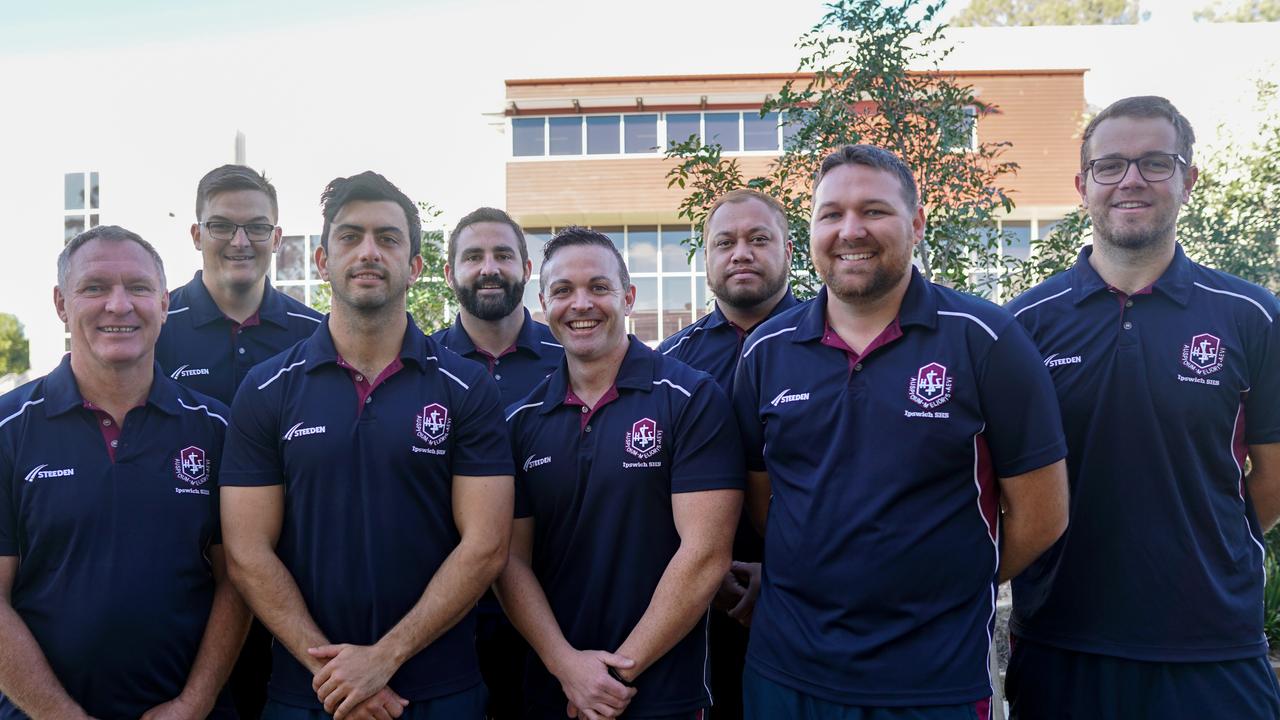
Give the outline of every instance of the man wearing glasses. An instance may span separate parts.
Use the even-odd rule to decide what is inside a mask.
[[[1263,633],[1263,534],[1280,512],[1280,301],[1265,289],[1191,262],[1177,242],[1176,220],[1199,174],[1192,161],[1193,131],[1185,118],[1163,97],[1135,97],[1117,101],[1092,120],[1084,132],[1077,188],[1093,222],[1093,245],[1083,249],[1075,266],[1035,287],[1009,306],[1037,343],[1058,391],[1069,450],[1071,526],[1061,540],[1014,581],[1013,650],[1006,687],[1014,718],[1280,717],[1280,697]]]
[[[197,222],[191,225],[192,239],[204,262],[192,281],[171,293],[168,316],[156,346],[156,360],[164,373],[178,382],[230,405],[237,388],[250,368],[311,335],[323,317],[311,308],[272,288],[266,276],[281,239],[276,190],[261,173],[241,165],[225,165],[208,172],[198,184],[196,203]],[[270,634],[255,620],[230,682],[240,716],[254,719],[262,713],[271,666]]]

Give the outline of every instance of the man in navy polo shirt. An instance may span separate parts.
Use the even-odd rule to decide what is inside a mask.
[[[712,702],[706,679],[708,603],[729,566],[733,532],[741,506],[743,475],[740,444],[726,396],[710,376],[656,353],[625,333],[625,320],[636,298],[624,264],[610,238],[594,231],[570,227],[547,243],[541,273],[541,299],[552,331],[565,349],[565,363],[508,413],[517,472],[517,501],[510,562],[496,585],[506,611],[542,661],[530,663],[525,685],[526,718],[586,717],[695,718]]]
[[[229,405],[248,370],[312,334],[323,315],[270,286],[266,276],[281,239],[276,191],[262,174],[241,165],[225,165],[208,172],[197,185],[196,220],[190,229],[194,246],[202,255],[202,268],[190,282],[172,292],[167,320],[156,347],[156,358],[165,373],[184,384]],[[238,705],[242,707],[242,683],[254,680],[240,673],[251,668],[240,665],[232,682]],[[262,694],[269,665],[262,667],[256,693]]]
[[[763,320],[799,304],[789,289],[788,276],[792,252],[785,210],[775,198],[752,189],[738,189],[721,196],[711,205],[702,229],[708,285],[716,299],[713,311],[660,343],[658,351],[711,374],[729,395],[745,336]],[[710,622],[712,684],[718,699],[710,714],[715,718],[741,718],[741,684],[750,620],[758,594],[763,543],[744,513],[735,536],[732,569],[725,577],[712,605],[725,613],[713,613]]]
[[[0,397],[0,669],[0,718],[236,718],[234,706],[223,688],[248,627],[249,613],[227,577],[219,532],[217,484],[228,411],[221,403],[179,385],[155,368],[154,347],[168,303],[161,257],[140,236],[116,226],[99,226],[72,239],[60,254],[54,300],[59,317],[70,327],[70,353],[52,373]]]
[[[748,500],[753,518],[766,532],[763,584],[752,625],[744,684],[747,717],[969,718],[986,715],[992,689],[987,665],[998,583],[1015,575],[1057,538],[1066,526],[1065,450],[1051,383],[1034,347],[1010,314],[987,302],[929,283],[911,265],[911,250],[923,236],[925,219],[912,173],[898,157],[875,146],[846,146],[825,158],[815,178],[810,254],[824,285],[816,299],[764,322],[748,337],[735,381],[734,401],[748,454]]]
[[[524,290],[532,269],[523,230],[505,211],[483,206],[462,217],[449,236],[444,273],[461,307],[454,324],[431,335],[433,339],[464,357],[483,364],[498,385],[504,408],[524,397],[560,364],[564,352],[546,325],[534,321],[523,305]],[[484,680],[490,692],[487,716],[496,720],[514,720],[521,715],[521,682],[528,648],[491,593],[486,593],[477,607],[477,651]]]
[[[406,292],[421,270],[421,230],[415,205],[382,175],[369,172],[332,181],[322,196],[325,221],[316,267],[333,288],[332,313],[313,336],[251,371],[234,404],[224,474],[223,512],[232,577],[276,640],[266,718],[378,717],[481,718],[486,700],[474,651],[473,605],[505,564],[513,495],[509,449],[496,386],[480,366],[447,351],[422,333],[405,314]]]
[[[1011,632],[1016,640],[1007,678],[1012,714],[1022,718],[1280,717],[1280,702],[1263,632],[1263,533],[1280,515],[1280,304],[1267,290],[1189,261],[1177,241],[1176,219],[1198,176],[1192,161],[1193,131],[1186,119],[1163,97],[1133,97],[1118,101],[1096,116],[1084,131],[1077,188],[1093,222],[1093,245],[1083,249],[1075,266],[1035,287],[1009,305],[1038,346],[1058,391],[1069,450],[1072,529],[1015,583]]]

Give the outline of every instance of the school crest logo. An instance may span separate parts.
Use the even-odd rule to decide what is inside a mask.
[[[644,418],[633,423],[631,430],[625,436],[625,450],[632,455],[640,459],[647,459],[658,453],[661,449],[662,433],[655,421],[649,418]]]
[[[1226,349],[1222,347],[1220,339],[1212,334],[1202,333],[1194,336],[1182,349],[1181,361],[1185,367],[1200,375],[1208,375],[1219,371],[1224,365]]]
[[[438,445],[446,440],[451,426],[448,409],[436,402],[425,406],[416,418],[416,433],[419,438],[431,445]]]
[[[174,463],[176,477],[194,487],[204,484],[208,478],[208,466],[205,451],[197,446],[189,446],[180,451]]]
[[[934,362],[919,368],[916,375],[909,381],[908,392],[909,399],[924,408],[931,409],[939,406],[946,402],[951,396],[953,384],[953,380],[949,375],[946,367],[938,363]]]

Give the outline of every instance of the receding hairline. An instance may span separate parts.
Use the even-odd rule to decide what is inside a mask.
[[[545,259],[540,269],[539,278],[542,287],[548,287],[556,281],[551,279],[545,271],[548,265],[552,264],[566,252],[579,249],[583,250],[590,249],[608,255],[617,268],[613,274],[606,273],[602,275],[592,276],[592,280],[603,278],[622,281],[623,277],[624,264],[618,254],[601,245],[593,243],[576,243],[563,246],[555,250],[553,254]],[[631,285],[629,281],[626,285]]]
[[[157,280],[161,291],[167,290],[167,279],[162,265],[156,256],[152,254],[152,249],[140,243],[132,237],[113,234],[105,234],[95,236],[77,246],[65,259],[65,277],[57,277],[57,286],[65,292],[69,289],[70,282],[73,278],[78,279],[74,272],[81,271],[84,261],[77,261],[77,257],[83,256],[85,250],[95,242],[110,243],[117,245],[126,244],[133,246],[150,262],[139,262],[138,265],[143,268],[150,266],[149,274]]]

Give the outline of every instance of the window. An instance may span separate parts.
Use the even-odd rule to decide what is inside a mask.
[[[551,155],[582,155],[582,117],[552,117],[548,119],[549,125],[549,149]]]
[[[586,117],[587,143],[587,154],[618,154],[620,150],[620,115]]]
[[[942,138],[945,147],[952,150],[973,150],[978,147],[977,128],[977,108],[973,106],[964,106],[961,110],[961,114],[955,127],[943,129]]]
[[[628,271],[635,273],[658,271],[658,228],[654,226],[642,227],[632,226],[627,228]]]
[[[666,117],[666,143],[667,147],[684,142],[692,136],[701,137],[700,122],[701,117],[699,113],[683,114],[674,114],[668,113]]]
[[[743,112],[691,112],[596,115],[569,115],[511,118],[512,158],[549,157],[617,156],[627,154],[655,154],[693,137],[710,144],[719,144],[723,152],[732,153],[744,151],[775,153],[789,142],[798,126],[784,126],[780,132],[779,113],[772,112],[761,115],[757,110]]]
[[[529,156],[542,156],[544,152],[545,118],[516,118],[512,119],[513,139],[513,155],[518,157]]]
[[[793,149],[796,143],[796,137],[799,133],[801,129],[810,119],[813,111],[793,111],[786,114],[782,127],[783,147],[788,150]]]
[[[658,149],[657,120],[658,116],[654,114],[646,115],[629,115],[624,118],[624,144],[626,153],[656,153]]]
[[[777,151],[779,146],[778,135],[778,113],[767,113],[762,118],[758,112],[744,112],[742,116],[743,120],[743,131],[744,149],[748,151]]]
[[[1027,221],[1004,221],[1002,225],[1002,255],[1014,257],[1024,260],[1029,258],[1031,235],[1031,223]]]
[[[64,174],[64,245],[80,233],[100,224],[99,192],[99,172],[76,172]]]
[[[706,145],[719,144],[723,151],[736,151],[740,149],[739,138],[739,123],[740,113],[706,113],[704,116],[706,132]]]
[[[272,275],[272,284],[279,290],[305,304],[311,305],[315,296],[315,290],[324,283],[320,278],[314,257],[316,248],[320,246],[320,235],[290,235],[282,237],[279,249],[273,258]]]

